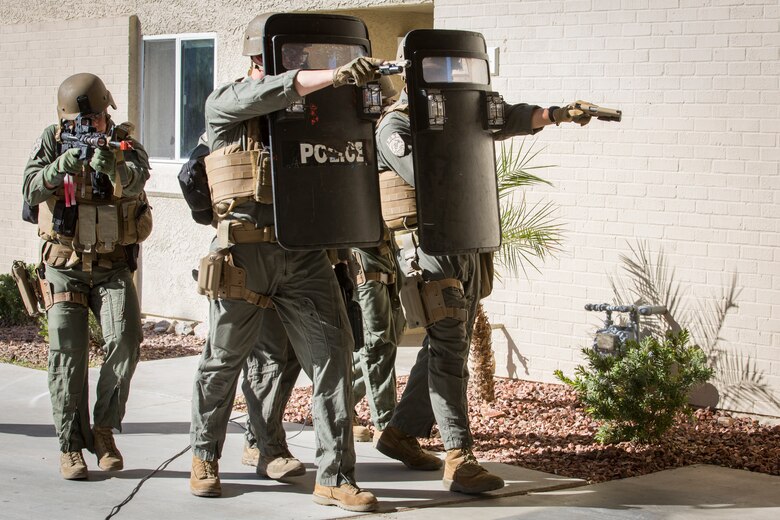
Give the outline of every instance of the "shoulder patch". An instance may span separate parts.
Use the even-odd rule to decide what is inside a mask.
[[[401,135],[397,132],[394,132],[387,138],[386,143],[389,150],[395,155],[399,157],[405,156],[408,152],[406,143]]]
[[[34,159],[37,156],[40,151],[42,147],[42,136],[38,137],[34,144],[30,154],[30,159]]]

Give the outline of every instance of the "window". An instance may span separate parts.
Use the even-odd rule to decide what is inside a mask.
[[[213,34],[195,34],[191,35],[156,36],[145,37],[143,43],[143,88],[142,141],[151,159],[178,161],[187,158],[197,144],[198,139],[205,129],[204,104],[207,97],[213,91],[215,82],[216,40]]]
[[[299,69],[333,69],[345,64],[358,57],[365,56],[366,52],[364,47],[358,45],[315,43],[284,43],[281,49],[283,66],[286,70]]]
[[[442,57],[426,57],[422,59],[423,77],[426,83],[466,83],[489,84],[489,73],[487,61],[480,59],[465,57],[453,57],[446,56]]]

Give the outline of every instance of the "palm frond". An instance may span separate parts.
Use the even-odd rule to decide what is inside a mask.
[[[536,141],[532,141],[530,145],[526,145],[524,138],[516,150],[514,141],[502,142],[497,160],[497,170],[499,196],[503,198],[510,194],[515,188],[536,184],[546,184],[552,186],[551,182],[530,172],[530,171],[549,167],[549,165],[533,165],[532,163],[544,148],[533,149]]]
[[[502,238],[502,246],[497,255],[497,263],[506,268],[513,276],[522,272],[527,276],[526,265],[538,271],[537,261],[541,261],[559,252],[562,241],[562,230],[555,213],[557,209],[553,203],[536,203],[530,207],[523,198],[522,203],[516,204],[510,201],[502,205],[501,216]]]

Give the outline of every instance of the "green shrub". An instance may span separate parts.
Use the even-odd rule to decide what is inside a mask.
[[[16,284],[11,274],[2,274],[0,277],[0,326],[14,326],[34,323],[34,319],[27,314]],[[27,265],[28,270],[32,273],[34,269],[34,265]]]
[[[588,360],[588,367],[577,366],[574,379],[566,378],[560,370],[554,371],[557,378],[575,389],[588,414],[602,422],[596,434],[596,439],[603,443],[626,441],[651,442],[660,438],[673,424],[680,412],[690,413],[688,406],[688,393],[693,386],[707,381],[713,374],[713,370],[708,367],[705,353],[696,345],[688,345],[689,335],[687,329],[677,334],[670,334],[662,342],[650,336],[640,342],[629,341],[617,355],[611,356],[600,355],[592,349],[582,349]]]

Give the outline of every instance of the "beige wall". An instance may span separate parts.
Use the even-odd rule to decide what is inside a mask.
[[[13,258],[35,261],[37,242],[35,227],[20,221],[22,171],[32,144],[45,125],[53,122],[57,86],[69,74],[84,71],[94,72],[105,80],[119,107],[117,118],[139,122],[140,76],[140,42],[143,36],[185,33],[217,33],[217,82],[229,81],[246,73],[246,58],[241,56],[243,31],[248,20],[265,11],[306,10],[348,14],[362,18],[367,24],[376,56],[395,56],[396,39],[414,27],[432,27],[432,9],[431,1],[392,2],[387,0],[262,2],[193,0],[165,1],[97,1],[85,3],[66,0],[35,2],[25,1],[0,4],[0,85],[0,110],[8,113],[13,124],[0,130],[0,150],[12,161],[5,173],[0,175],[0,197],[9,202],[0,208],[0,272],[8,272]],[[147,186],[154,211],[155,230],[143,246],[142,285],[142,309],[144,313],[203,321],[207,319],[207,301],[196,293],[191,273],[207,250],[213,229],[192,223],[176,182],[179,164],[153,163],[152,177]],[[94,20],[107,12],[122,14],[119,18]],[[25,111],[17,111],[17,105],[24,105]],[[87,39],[85,29],[95,39]],[[59,65],[52,69],[51,60]]]
[[[129,119],[137,119],[137,113],[127,111],[138,109],[130,95],[137,71],[137,55],[131,45],[135,42],[138,28],[137,19],[132,16],[58,22],[53,21],[0,26],[0,111],[3,115],[4,124],[0,126],[0,152],[6,165],[0,173],[0,200],[5,201],[0,206],[0,272],[8,272],[13,259],[23,259],[29,262],[37,260],[37,234],[34,226],[20,219],[22,205],[21,188],[23,169],[29,157],[33,144],[46,126],[56,122],[56,94],[59,84],[68,76],[78,72],[92,72],[101,77],[111,92],[118,107],[114,117],[120,122]],[[94,40],[85,37],[85,26]]]

